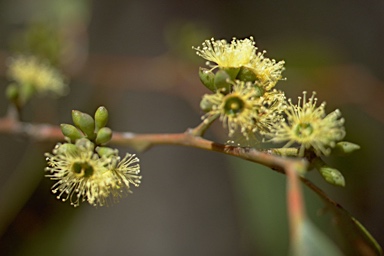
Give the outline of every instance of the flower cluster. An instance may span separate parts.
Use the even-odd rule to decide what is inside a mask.
[[[210,89],[213,93],[204,95],[201,104],[203,110],[207,112],[202,118],[208,120],[215,116],[219,116],[225,128],[227,126],[231,137],[238,129],[247,140],[250,133],[268,131],[272,124],[280,121],[283,118],[281,114],[285,107],[285,97],[283,92],[278,90],[274,89],[275,84],[282,79],[282,72],[284,69],[284,61],[277,62],[264,56],[265,51],[261,53],[257,51],[254,40],[251,36],[249,39],[238,40],[234,38],[230,43],[224,40],[206,40],[201,47],[196,47],[197,54],[207,60],[211,69],[200,69],[200,76],[201,80],[206,87]],[[216,69],[216,73],[212,73]]]
[[[222,69],[228,71],[232,79],[236,79],[246,81],[251,81],[256,83],[263,88],[269,90],[275,86],[277,82],[283,78],[282,73],[284,70],[284,61],[277,62],[276,60],[267,58],[264,56],[267,51],[258,52],[253,37],[241,40],[235,38],[229,43],[225,40],[217,40],[213,39],[204,41],[201,47],[193,47],[198,55],[207,60],[208,65],[212,67],[211,71],[216,68]],[[214,66],[208,62],[212,62],[216,63]]]
[[[63,144],[58,143],[55,147],[52,153],[46,153],[47,166],[46,171],[48,172],[47,177],[57,182],[52,187],[52,192],[57,194],[57,198],[63,201],[69,200],[72,206],[79,206],[80,202],[86,201],[90,204],[96,206],[102,206],[106,205],[111,201],[115,201],[126,194],[131,193],[130,186],[139,186],[141,178],[140,173],[139,159],[135,155],[127,154],[122,160],[118,154],[118,150],[106,146],[107,142],[111,139],[112,131],[107,127],[105,127],[108,117],[108,113],[104,107],[99,107],[95,114],[95,119],[88,115],[79,111],[73,111],[72,116],[75,126],[68,124],[64,124],[60,127],[68,142]]]
[[[200,104],[201,108],[206,112],[202,117],[206,122],[219,118],[222,122],[224,127],[228,128],[228,135],[232,136],[239,130],[247,140],[250,134],[257,133],[269,139],[263,141],[278,143],[286,143],[284,147],[288,147],[299,144],[298,156],[304,156],[305,150],[310,150],[318,156],[329,154],[331,149],[345,137],[344,122],[338,109],[327,115],[325,111],[325,102],[316,107],[317,101],[314,94],[307,100],[305,91],[303,99],[299,98],[298,104],[294,105],[291,100],[286,101],[284,93],[274,88],[278,81],[283,79],[284,61],[278,61],[265,57],[265,51],[258,53],[254,41],[251,37],[243,40],[234,39],[230,42],[212,39],[204,41],[201,47],[194,47],[197,54],[207,60],[210,69],[200,68],[200,80],[213,93],[204,95]]]
[[[20,92],[27,90],[23,88],[28,88],[28,90],[39,93],[51,93],[55,95],[61,96],[67,93],[68,89],[67,85],[64,81],[64,77],[57,69],[50,65],[46,62],[34,56],[24,56],[20,55],[12,58],[9,60],[8,71],[8,77],[15,82],[17,86],[21,87]]]

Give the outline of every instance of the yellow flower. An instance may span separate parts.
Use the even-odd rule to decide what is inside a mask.
[[[341,116],[341,112],[337,109],[326,116],[325,109],[325,103],[320,104],[320,106],[316,106],[317,102],[317,98],[315,98],[315,91],[307,102],[306,96],[306,92],[303,92],[303,101],[300,96],[297,105],[295,105],[289,99],[289,104],[285,111],[287,118],[286,122],[283,120],[272,127],[271,133],[267,134],[271,138],[270,141],[278,143],[281,142],[287,142],[284,147],[289,147],[295,143],[300,144],[299,156],[304,156],[305,149],[311,149],[318,155],[328,155],[335,143],[343,139],[345,135],[344,120]]]
[[[284,66],[285,62],[283,61],[276,62],[276,60],[267,58],[263,55],[267,52],[265,51],[261,52],[258,52],[246,67],[252,70],[255,74],[260,85],[267,90],[269,90],[275,86],[277,82],[283,78],[281,73],[285,70]]]
[[[275,90],[272,92],[264,92],[254,85],[254,84],[236,80],[233,85],[232,92],[226,95],[219,91],[214,94],[208,95],[204,95],[203,100],[204,104],[210,106],[206,115],[203,116],[203,119],[208,119],[214,116],[219,116],[223,124],[223,126],[228,128],[229,132],[229,136],[232,136],[236,130],[240,130],[244,137],[248,139],[249,134],[257,131],[268,130],[270,126],[281,118],[279,114],[283,109],[283,105],[285,97],[283,93]]]
[[[128,155],[121,161],[117,154],[113,154],[101,157],[94,151],[94,144],[86,138],[76,140],[76,144],[67,143],[63,144],[58,143],[53,151],[53,154],[46,153],[48,167],[46,167],[46,171],[50,173],[45,176],[57,182],[52,187],[52,192],[57,194],[57,198],[63,201],[69,200],[72,206],[79,206],[80,202],[88,201],[91,205],[98,206],[106,205],[108,201],[117,199],[124,194],[124,190],[130,192],[129,188],[129,184],[139,185],[141,176],[138,176],[140,169],[138,163],[138,159],[133,155]]]
[[[198,47],[192,47],[196,50],[196,54],[209,61],[216,63],[218,67],[223,68],[239,68],[249,63],[251,59],[255,54],[256,50],[255,43],[252,37],[241,40],[235,38],[229,43],[225,40],[216,40],[213,38],[210,40],[205,40],[202,45],[202,48]]]
[[[122,196],[125,192],[132,193],[130,189],[130,183],[136,187],[140,185],[142,177],[139,175],[140,171],[139,160],[134,154],[127,154],[121,161],[118,156],[109,168],[113,174],[115,181],[113,184],[112,189],[113,198],[117,198]]]
[[[16,82],[20,86],[31,86],[36,92],[41,93],[51,92],[52,93],[59,96],[66,94],[68,90],[68,86],[64,81],[64,79],[60,72],[55,68],[47,63],[33,56],[23,56],[19,55],[21,56],[14,57],[10,59],[8,67],[8,74],[9,78]]]

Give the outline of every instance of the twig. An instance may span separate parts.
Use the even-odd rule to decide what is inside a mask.
[[[140,152],[147,150],[152,147],[158,145],[175,145],[192,147],[212,151],[218,152],[237,157],[267,166],[279,172],[284,173],[286,168],[293,164],[298,164],[306,166],[306,162],[292,158],[288,158],[274,155],[270,153],[257,150],[253,148],[241,147],[217,143],[203,138],[197,135],[203,133],[206,128],[207,122],[193,129],[189,129],[183,133],[161,134],[139,134],[127,132],[114,132],[111,142],[112,144],[130,146]],[[37,141],[62,141],[64,138],[59,127],[47,124],[36,124],[20,122],[12,118],[0,118],[0,133],[14,135],[19,135],[27,137]]]

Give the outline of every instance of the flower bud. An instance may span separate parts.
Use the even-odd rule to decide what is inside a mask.
[[[207,98],[208,97],[203,96],[202,100],[200,102],[200,107],[204,112],[208,112],[212,110],[212,106],[214,105],[212,101]]]
[[[83,133],[76,128],[75,126],[68,124],[62,124],[60,125],[63,135],[71,140],[71,142],[75,142],[76,140],[84,137]]]
[[[237,79],[242,81],[249,82],[255,82],[257,78],[254,72],[250,69],[246,67],[241,67],[241,68],[237,76]]]
[[[30,98],[36,93],[36,89],[35,88],[32,84],[28,83],[27,83],[20,85],[19,94],[20,95],[19,97],[22,104],[24,104],[29,101]]]
[[[360,147],[360,146],[356,144],[349,142],[345,141],[341,141],[335,144],[337,145],[332,149],[332,154],[342,156],[349,154],[361,148]]]
[[[213,92],[215,91],[214,82],[215,74],[211,71],[205,68],[201,68],[200,66],[199,70],[199,74],[200,80],[203,84],[205,86],[210,90]]]
[[[96,144],[104,144],[110,141],[112,137],[112,131],[111,129],[107,127],[102,127],[97,133],[96,138],[95,140]]]
[[[106,157],[113,155],[117,155],[118,154],[118,150],[117,149],[113,149],[108,147],[98,146],[96,149],[96,151],[99,155],[101,157],[105,156]]]
[[[227,68],[223,68],[223,69],[229,76],[231,80],[235,80],[240,70],[240,68],[234,67],[225,67]]]
[[[8,86],[6,90],[6,95],[8,99],[12,102],[17,102],[19,95],[19,90],[16,84],[12,84],[8,85]]]
[[[214,86],[216,90],[223,89],[224,89],[224,93],[229,93],[231,88],[231,84],[229,83],[230,79],[230,77],[227,72],[223,70],[220,70],[216,72],[214,80]]]
[[[96,110],[95,115],[95,123],[96,131],[98,131],[106,125],[108,121],[108,113],[107,109],[103,106],[101,106]]]
[[[345,185],[345,180],[342,174],[336,169],[325,165],[319,168],[318,169],[318,170],[325,180],[329,183],[335,185],[344,187]]]
[[[258,84],[254,84],[253,87],[256,93],[257,97],[260,97],[264,95],[265,91],[262,87],[257,85]]]
[[[95,138],[95,131],[94,133],[95,127],[95,123],[92,117],[89,115],[85,113],[75,110],[74,111],[73,109],[72,114],[73,123],[91,140]]]
[[[63,154],[61,153],[69,154],[67,153],[74,154],[78,150],[77,146],[74,144],[68,143],[64,143],[66,144],[57,144],[60,146],[58,146],[54,149],[54,153],[57,154]]]

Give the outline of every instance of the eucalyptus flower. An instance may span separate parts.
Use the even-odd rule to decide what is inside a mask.
[[[223,69],[230,68],[239,68],[249,63],[251,59],[255,54],[256,50],[255,43],[252,37],[241,40],[234,37],[230,43],[223,39],[221,40],[216,40],[212,37],[210,40],[206,40],[202,43],[202,47],[192,47],[196,50],[196,54],[210,62],[217,63],[211,67],[215,68],[218,67]]]
[[[56,182],[52,187],[52,193],[57,194],[57,198],[63,201],[69,200],[71,204],[76,207],[82,202],[86,201],[90,204],[96,206],[103,206],[107,204],[109,200],[114,201],[125,194],[126,191],[130,192],[130,184],[138,186],[142,177],[138,175],[140,171],[139,162],[138,158],[129,154],[121,161],[117,154],[117,150],[111,150],[110,154],[100,156],[95,149],[94,143],[85,138],[77,139],[76,144],[66,143],[64,144],[58,143],[52,153],[45,153],[48,166],[46,170],[49,174],[45,175]]]
[[[229,136],[231,136],[238,130],[248,139],[249,134],[257,131],[268,130],[272,123],[277,122],[281,117],[279,114],[283,109],[285,97],[283,93],[275,90],[272,92],[265,92],[252,83],[235,80],[231,92],[227,94],[224,94],[220,91],[215,92],[217,93],[204,95],[201,106],[208,106],[204,109],[207,113],[203,116],[203,119],[208,119],[214,116],[218,116],[222,122],[224,127],[227,127],[229,131]]]
[[[48,92],[58,96],[61,96],[66,94],[68,90],[68,87],[64,80],[64,76],[54,67],[46,62],[34,56],[30,56],[18,55],[20,56],[12,57],[9,61],[7,75],[17,86],[22,87],[31,87],[27,90],[31,90],[38,93],[46,93]]]
[[[277,62],[276,60],[267,58],[263,55],[267,52],[267,51],[259,52],[252,58],[250,62],[246,67],[253,71],[256,77],[258,82],[261,86],[267,90],[271,89],[275,86],[278,81],[283,79],[282,73],[285,69],[284,65],[286,61],[281,61]]]
[[[299,97],[297,105],[294,105],[291,100],[288,101],[288,105],[285,111],[287,117],[286,120],[282,120],[273,126],[270,133],[265,134],[272,139],[269,140],[277,143],[286,142],[285,147],[289,147],[296,143],[300,145],[299,152],[299,156],[304,156],[305,149],[310,149],[314,151],[316,155],[328,155],[337,142],[343,139],[345,135],[344,120],[341,116],[341,112],[337,109],[327,115],[325,111],[325,101],[318,106],[317,105],[317,99],[314,92],[311,97],[307,100],[307,93],[303,91],[303,98]]]

